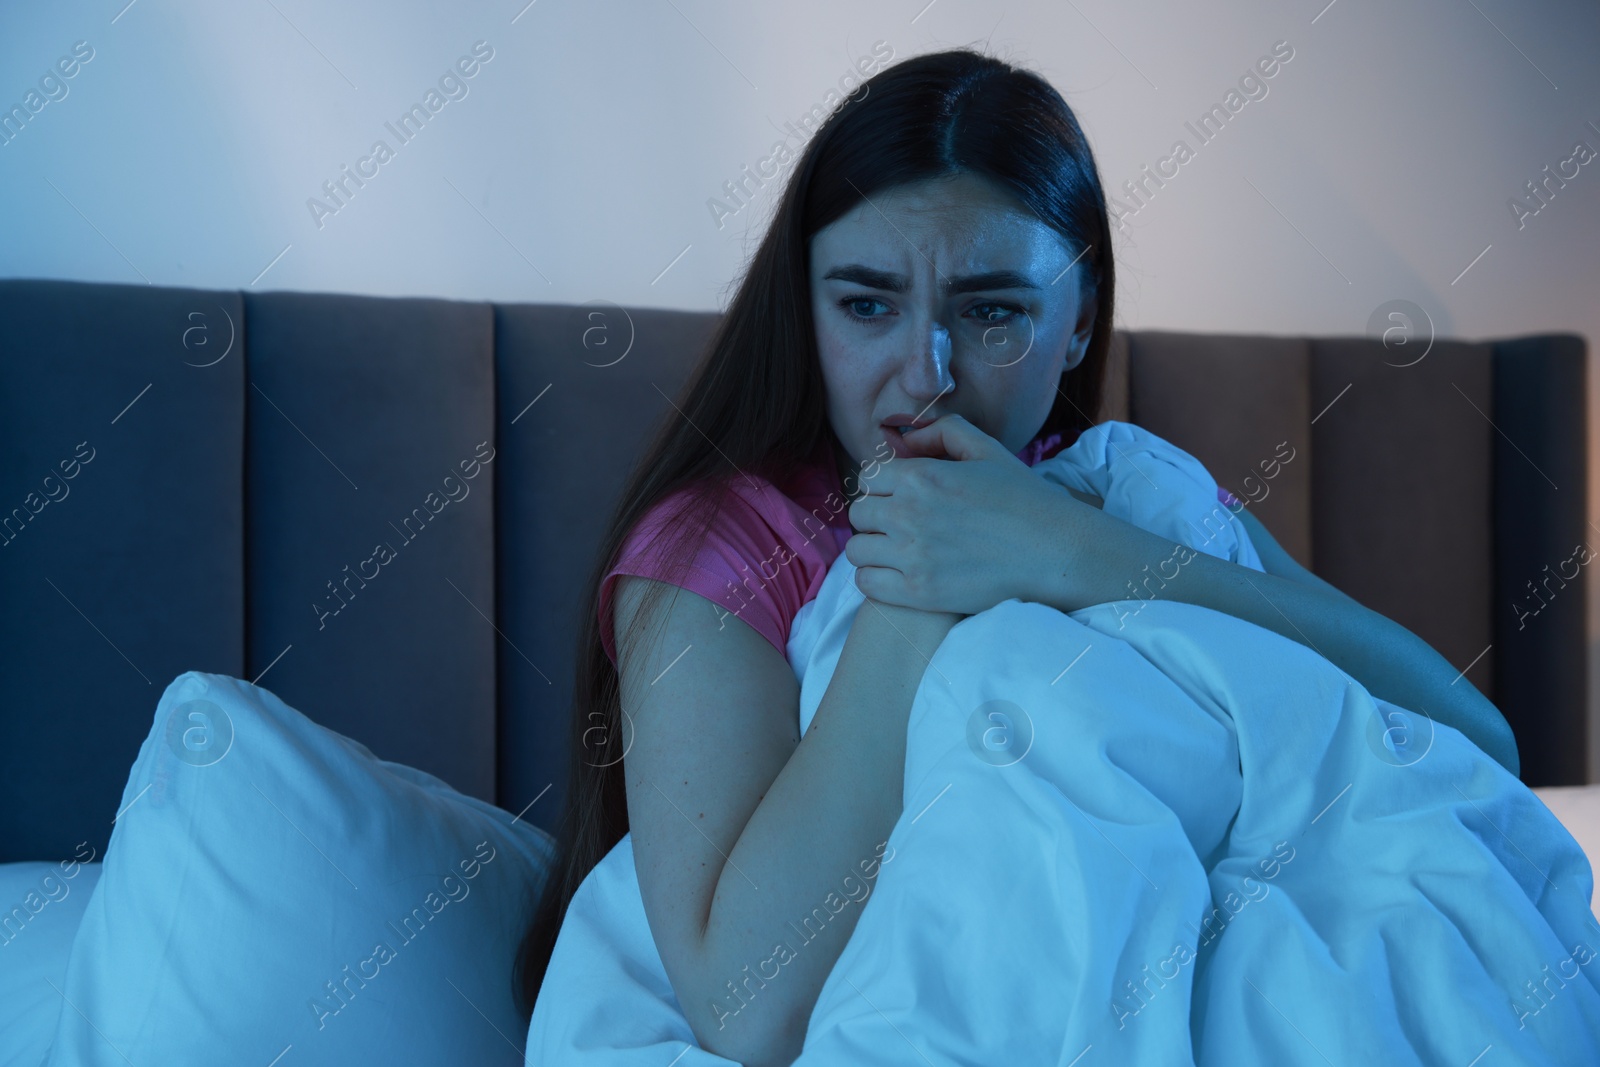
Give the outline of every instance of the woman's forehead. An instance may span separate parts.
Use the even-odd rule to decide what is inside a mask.
[[[1025,263],[1045,264],[1070,251],[1061,235],[992,183],[966,173],[952,178],[936,179],[875,192],[811,238],[812,271],[817,277],[846,261],[903,272],[921,261],[930,261],[941,271],[958,268],[973,271],[1021,267]]]
[[[973,276],[1005,271],[1042,274],[1044,284],[1055,278],[1073,259],[1069,249],[1058,233],[1041,223],[1011,218],[982,220],[921,216],[902,220],[891,216],[877,227],[865,219],[858,225],[818,233],[811,246],[811,274],[819,281],[832,275],[877,288],[899,290],[927,274]],[[875,282],[863,275],[873,272],[891,276],[900,284]]]

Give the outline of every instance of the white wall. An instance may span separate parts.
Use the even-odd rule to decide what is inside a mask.
[[[772,205],[772,188],[719,227],[707,203],[747,164],[752,167],[879,42],[896,57],[987,40],[998,54],[1043,72],[1076,109],[1112,190],[1186,139],[1195,155],[1130,218],[1118,251],[1120,324],[1132,328],[1358,335],[1379,304],[1405,298],[1426,309],[1439,336],[1481,338],[1560,330],[1600,338],[1600,158],[1587,165],[1520,227],[1508,201],[1582,142],[1600,151],[1600,8],[1579,2],[1306,0],[1209,5],[1091,0],[976,5],[970,0],[742,5],[701,0],[418,2],[247,0],[225,6],[185,0],[8,5],[0,13],[0,107],[18,103],[77,41],[87,41],[94,55],[0,152],[0,276],[550,302],[607,299],[626,306],[720,308]],[[1294,55],[1208,144],[1185,129],[1280,40]],[[494,55],[405,146],[385,129],[480,40]],[[337,213],[316,222],[306,203],[383,137],[396,152]],[[1600,516],[1600,462],[1590,457],[1592,510]],[[1600,781],[1600,729],[1596,729],[1590,779]]]

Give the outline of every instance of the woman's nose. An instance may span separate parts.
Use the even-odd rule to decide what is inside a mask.
[[[909,396],[930,402],[955,388],[950,368],[952,345],[950,331],[934,321],[915,347],[907,356],[902,368],[902,385]]]

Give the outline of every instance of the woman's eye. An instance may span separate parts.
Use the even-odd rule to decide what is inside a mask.
[[[979,313],[977,317],[978,321],[988,324],[1007,321],[1016,316],[1026,314],[1023,309],[1014,305],[1002,303],[987,303],[974,306],[972,310]],[[1005,312],[1004,318],[994,315],[996,311]]]
[[[872,305],[887,306],[882,301],[868,297],[845,297],[839,301],[839,305],[850,319],[860,322],[875,321],[882,316],[872,314],[868,311],[865,315],[858,310],[861,305]]]

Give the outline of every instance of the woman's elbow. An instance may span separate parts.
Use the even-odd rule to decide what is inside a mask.
[[[769,1003],[764,1007],[754,1002],[731,1011],[717,1007],[715,996],[706,996],[687,1003],[708,1005],[705,1011],[685,1009],[685,1016],[700,1048],[746,1067],[786,1067],[800,1056],[810,1013],[774,1014],[774,1006]]]

